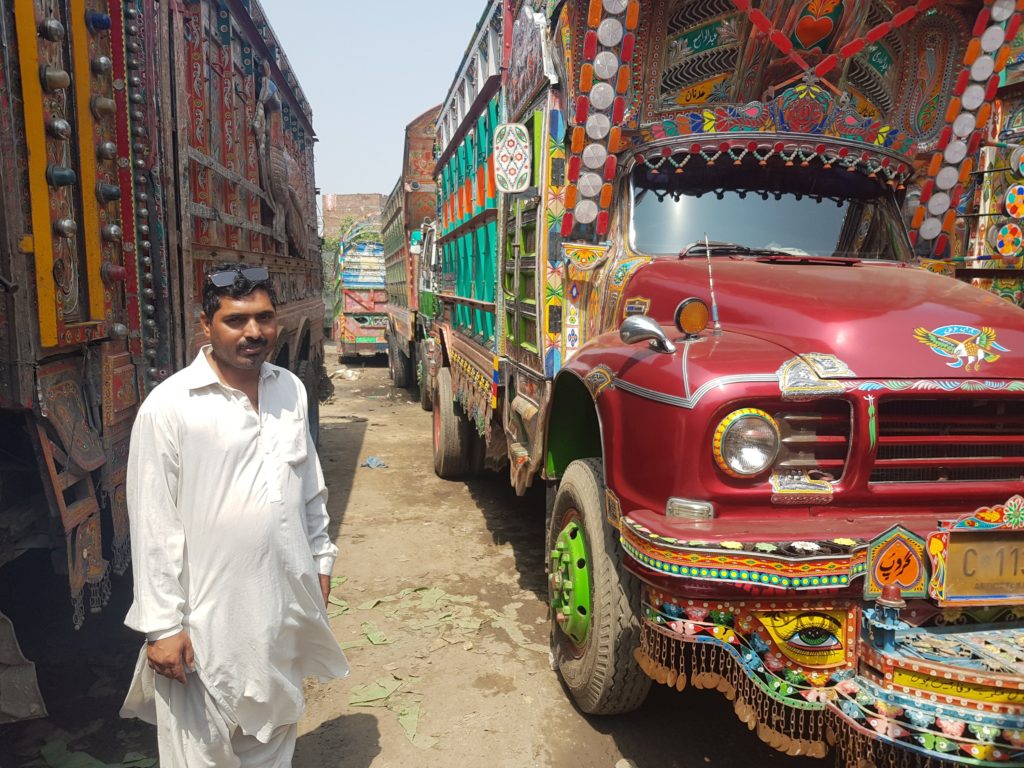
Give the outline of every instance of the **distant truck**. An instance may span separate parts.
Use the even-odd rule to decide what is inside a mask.
[[[335,318],[332,337],[336,341],[339,359],[387,354],[388,349],[386,334],[387,323],[384,260],[384,249],[381,243],[347,243],[342,241],[340,251],[337,272]]]
[[[156,0],[39,2],[13,0],[0,8],[0,436],[0,581],[11,578],[3,567],[31,550],[44,550],[69,583],[67,631],[82,626],[88,613],[102,610],[112,591],[130,589],[130,582],[116,577],[129,567],[130,552],[125,480],[130,430],[139,404],[159,382],[191,362],[203,338],[198,318],[205,272],[220,261],[265,266],[276,286],[281,334],[269,360],[298,374],[306,386],[313,429],[323,377],[322,277],[316,221],[311,109],[258,1],[165,3]],[[46,715],[32,663],[22,656],[12,623],[0,613],[0,722]]]
[[[945,253],[1005,62],[1019,50],[1020,5],[1012,2],[605,0],[544,3],[491,1],[481,19],[438,118],[434,342],[425,383],[433,389],[433,467],[444,479],[504,468],[518,494],[536,482],[547,486],[544,541],[553,664],[582,712],[611,715],[640,707],[651,683],[717,690],[729,698],[740,721],[775,749],[855,767],[1024,766],[1024,310],[1000,298],[924,268],[920,259]],[[1009,151],[1011,181],[998,205],[997,238],[1014,257],[1024,242],[1021,152]],[[900,208],[914,176],[927,176],[908,232]]]
[[[436,186],[433,178],[435,125],[440,109],[440,105],[424,112],[405,128],[402,173],[385,204],[383,231],[386,264],[389,367],[395,386],[414,388],[424,380],[425,364],[426,319],[433,313],[430,306],[422,313],[419,260],[423,252],[423,227],[436,217]],[[420,387],[421,404],[429,409],[429,387]]]

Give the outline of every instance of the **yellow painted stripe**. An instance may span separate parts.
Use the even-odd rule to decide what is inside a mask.
[[[42,88],[40,80],[34,0],[15,0],[15,24],[18,43],[25,130],[34,255],[40,343],[44,348],[57,346],[57,304],[53,277],[52,230],[49,207],[49,193],[45,175],[47,162],[45,128],[42,104]]]
[[[1010,704],[1019,705],[1024,703],[1024,690],[1008,689],[950,679],[938,678],[921,673],[897,669],[893,675],[893,684],[931,693],[993,704]]]
[[[78,136],[82,209],[78,233],[79,240],[84,243],[89,317],[92,321],[103,321],[105,317],[104,286],[101,275],[102,260],[101,225],[96,195],[97,169],[95,134],[95,123],[90,104],[92,95],[89,50],[89,33],[85,22],[86,0],[70,0],[71,36],[74,60],[77,136]],[[114,139],[113,126],[110,139]]]

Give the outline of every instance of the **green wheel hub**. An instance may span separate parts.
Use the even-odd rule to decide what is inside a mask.
[[[583,530],[578,520],[574,519],[565,525],[559,534],[550,556],[550,593],[555,619],[561,630],[578,646],[584,644],[588,636],[591,619],[591,598],[589,556]]]

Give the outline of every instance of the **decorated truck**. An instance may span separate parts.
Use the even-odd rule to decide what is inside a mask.
[[[205,271],[218,262],[244,262],[265,268],[276,284],[282,333],[270,359],[304,379],[314,413],[322,379],[323,299],[315,205],[312,112],[257,0],[200,0],[190,3],[13,0],[0,8],[0,435],[0,579],[10,579],[8,564],[31,550],[44,550],[69,583],[68,632],[82,625],[88,612],[101,611],[112,591],[132,588],[123,575],[130,558],[125,479],[129,434],[139,403],[159,382],[191,361],[202,341],[199,304]],[[32,663],[23,656],[12,622],[0,612],[0,721],[45,715]]]
[[[384,248],[382,243],[347,240],[343,237],[340,244],[336,276],[336,298],[334,326],[332,336],[337,345],[339,359],[383,354],[388,351],[386,331],[387,325],[387,296],[385,280]]]
[[[553,661],[580,709],[610,715],[639,707],[651,683],[718,689],[732,701],[738,718],[768,744],[789,754],[822,757],[832,748],[843,765],[1024,765],[1024,312],[1009,302],[945,275],[951,242],[998,84],[1021,19],[1016,3],[865,0],[574,0],[535,2],[490,3],[438,118],[437,312],[428,374],[433,393],[434,469],[444,478],[505,466],[518,493],[539,481],[548,488],[546,541]]]
[[[432,315],[431,306],[425,307],[424,317],[420,315],[419,265],[423,250],[423,225],[434,220],[436,213],[436,193],[433,175],[435,125],[440,106],[426,111],[406,126],[401,175],[385,203],[382,228],[384,244],[388,301],[386,310],[388,318],[387,340],[390,372],[396,386],[414,388],[423,377],[425,328],[425,317]],[[429,407],[429,390],[424,386],[421,390],[421,401],[425,408]]]

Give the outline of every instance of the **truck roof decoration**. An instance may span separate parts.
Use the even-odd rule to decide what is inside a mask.
[[[967,45],[972,31],[984,33],[991,18],[1004,18],[1016,5],[1012,2],[988,0],[978,16],[979,3],[924,0],[905,6],[888,0],[803,0],[799,2],[732,0],[578,0],[564,4],[553,21],[563,46],[563,67],[569,95],[570,151],[563,234],[594,240],[608,234],[611,188],[621,153],[636,146],[643,162],[679,173],[694,155],[708,163],[780,156],[789,164],[815,162],[862,172],[899,188],[913,174],[917,152],[949,138],[941,106],[969,85],[957,69],[965,54],[978,58],[978,43]],[[651,145],[660,146],[660,154],[648,151]]]
[[[941,132],[927,171],[928,178],[921,190],[919,205],[914,213],[910,234],[911,240],[926,256],[944,256],[954,225],[957,207],[969,183],[974,165],[992,110],[992,102],[1000,85],[1000,76],[1011,53],[1011,45],[1021,21],[1020,11],[1024,4],[1010,0],[986,0],[973,26],[973,37],[963,57],[952,98],[948,103]]]

